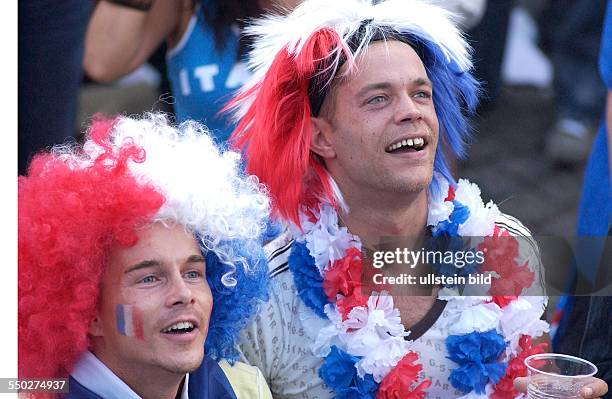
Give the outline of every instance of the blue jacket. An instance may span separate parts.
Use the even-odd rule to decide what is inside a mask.
[[[217,362],[206,356],[201,366],[194,372],[189,374],[188,393],[190,399],[236,399],[236,396],[225,374]],[[69,393],[64,396],[65,399],[104,399],[104,398],[86,388],[71,377],[69,380]]]

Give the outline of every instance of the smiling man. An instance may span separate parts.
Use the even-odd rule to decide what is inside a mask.
[[[268,200],[256,181],[240,175],[237,153],[219,153],[205,129],[195,123],[182,125],[178,129],[167,124],[164,116],[152,114],[141,120],[127,118],[95,122],[82,149],[60,148],[35,156],[25,177],[19,177],[19,378],[70,378],[68,398],[252,398],[271,397],[260,371],[241,363],[228,364],[239,356],[235,348],[238,333],[255,311],[258,302],[267,297],[266,270],[260,239],[268,213]],[[215,170],[214,174],[202,175],[205,170]]]
[[[351,201],[350,207],[372,207],[377,210],[399,208],[399,201],[415,205],[414,200],[418,201],[420,208],[426,209],[426,189],[431,181],[435,152],[438,140],[438,121],[433,101],[433,88],[423,65],[414,49],[401,41],[377,41],[370,45],[366,53],[359,58],[357,78],[336,83],[334,97],[322,105],[323,115],[312,119],[313,127],[312,131],[311,150],[325,161],[326,168],[342,190],[343,196]],[[385,194],[405,194],[399,197],[392,195],[394,204],[380,204],[391,197]],[[400,234],[408,227],[395,223]],[[325,108],[333,108],[333,115]]]
[[[270,302],[244,332],[241,348],[246,360],[260,368],[277,398],[516,398],[519,394],[512,381],[526,374],[523,358],[546,349],[534,340],[542,338],[549,327],[541,318],[547,301],[540,291],[527,297],[523,294],[541,286],[537,246],[528,238],[519,252],[517,237],[530,234],[517,220],[501,213],[493,203],[484,204],[477,186],[464,180],[455,181],[448,168],[449,159],[462,156],[470,133],[467,118],[476,107],[478,86],[472,75],[468,47],[447,12],[426,2],[414,0],[336,0],[307,0],[289,15],[258,20],[246,31],[255,36],[250,61],[255,76],[229,104],[239,123],[233,134],[234,143],[246,152],[247,169],[269,187],[275,214],[289,228],[266,247],[272,284]],[[369,271],[362,250],[376,244],[382,236],[410,239],[479,237],[485,244],[499,246],[485,256],[485,265],[496,278],[484,296],[458,296],[457,287],[420,288],[418,295],[397,294],[366,285]],[[605,384],[597,380],[586,397],[597,397],[606,392]],[[463,273],[466,268],[452,263],[444,266],[451,276]]]
[[[97,317],[92,321],[90,331],[92,352],[96,358],[143,397],[175,397],[181,376],[197,369],[203,361],[204,345],[213,302],[211,292],[205,278],[205,262],[195,237],[181,225],[169,228],[159,222],[137,233],[138,240],[133,247],[116,247],[111,250],[107,268],[102,278]],[[89,363],[87,356],[72,374],[78,381],[81,377],[81,365]],[[82,376],[84,381],[88,380],[87,376]]]

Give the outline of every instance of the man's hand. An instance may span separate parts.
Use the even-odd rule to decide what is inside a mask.
[[[581,389],[581,396],[586,399],[593,399],[600,398],[608,392],[608,385],[604,380],[593,377],[591,382]],[[529,381],[529,377],[519,377],[514,380],[514,387],[522,393],[526,393]]]

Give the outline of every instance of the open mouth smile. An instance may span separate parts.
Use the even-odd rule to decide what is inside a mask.
[[[401,139],[385,148],[386,153],[414,152],[418,152],[423,150],[427,144],[425,137],[414,137],[416,138]]]
[[[169,326],[161,330],[162,333],[169,334],[186,334],[191,332],[198,327],[196,324],[190,321],[180,321]]]

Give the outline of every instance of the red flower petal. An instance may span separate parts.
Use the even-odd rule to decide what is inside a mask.
[[[431,384],[431,380],[425,380],[420,383],[413,389],[410,388],[416,381],[422,369],[422,365],[412,363],[419,358],[414,352],[408,352],[398,363],[385,377],[381,382],[377,394],[376,399],[421,399],[425,398],[425,394],[424,389],[428,388]]]
[[[346,297],[351,295],[355,286],[360,284],[361,280],[362,265],[361,258],[361,252],[355,248],[349,248],[346,252],[346,256],[334,262],[329,270],[325,272],[323,284],[323,288],[326,295],[330,301],[334,301],[338,293]]]
[[[366,307],[369,299],[369,290],[365,287],[360,285],[352,289],[352,295],[345,297],[341,297],[336,301],[336,305],[344,320],[348,317],[348,315],[353,308],[359,306]]]
[[[513,382],[515,378],[527,376],[527,368],[524,363],[524,360],[529,356],[535,354],[544,353],[548,344],[542,343],[532,347],[532,338],[527,335],[522,335],[519,340],[519,346],[521,350],[516,357],[512,358],[508,363],[506,373],[495,386],[495,390],[490,399],[513,399],[520,393],[514,389]]]
[[[455,196],[455,192],[454,187],[450,186],[449,187],[447,197],[443,200],[445,201],[449,201],[449,202],[454,200]]]
[[[502,308],[503,308],[513,301],[518,298],[517,296],[501,295],[494,295],[491,301],[489,302],[493,302],[497,304]]]

